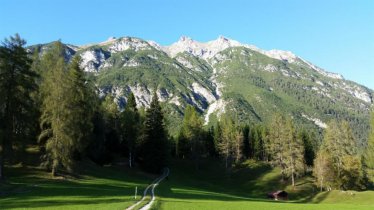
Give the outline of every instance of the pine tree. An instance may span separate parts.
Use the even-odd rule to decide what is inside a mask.
[[[367,184],[372,185],[374,184],[374,109],[373,109],[371,114],[370,123],[370,129],[367,142],[367,145],[364,151],[363,156],[363,166],[365,174],[365,178],[367,179]]]
[[[126,143],[128,149],[129,167],[131,168],[135,159],[135,150],[137,146],[137,142],[139,133],[140,125],[140,118],[137,107],[135,97],[133,93],[131,93],[128,98],[126,106],[124,110],[121,114],[121,127],[122,135]]]
[[[144,169],[150,172],[159,172],[166,166],[167,166],[169,154],[168,147],[168,143],[167,136],[164,124],[164,119],[161,107],[159,103],[158,98],[156,93],[154,93],[149,109],[146,110],[146,115],[144,125],[144,140],[142,152],[142,164]]]
[[[304,146],[304,156],[305,162],[307,166],[313,166],[313,162],[315,158],[316,139],[312,137],[314,136],[313,133],[310,135],[304,130],[302,130],[302,131],[298,133],[298,138],[303,140],[302,141]]]
[[[234,137],[233,134],[233,124],[232,120],[231,120],[226,117],[220,120],[222,120],[222,130],[221,137],[219,145],[219,151],[222,157],[223,155],[225,162],[225,168],[227,169],[231,168],[232,160],[232,155],[233,145],[232,141]]]
[[[225,161],[225,165],[226,169],[230,170],[234,161],[237,163],[239,162],[242,156],[242,154],[243,136],[242,132],[238,128],[233,120],[228,116],[223,116],[221,119],[221,126],[220,137],[218,145],[219,152],[222,157],[223,155],[223,157]]]
[[[203,150],[203,145],[204,147],[203,141],[205,134],[202,128],[203,126],[203,122],[198,113],[194,107],[190,105],[188,105],[185,110],[182,128],[182,135],[181,141],[184,137],[185,138],[187,145],[183,145],[182,141],[178,143],[178,145],[183,151],[183,148],[189,148],[189,152],[185,155],[191,154],[191,156],[195,163],[196,169],[200,168],[199,167],[199,162],[201,154],[202,156]]]
[[[318,187],[319,185],[320,191],[323,191],[323,189],[331,190],[333,185],[334,185],[335,174],[331,157],[330,156],[327,151],[321,150],[317,153],[313,166],[313,175],[316,179],[316,183]]]
[[[216,148],[214,137],[214,127],[212,127],[214,126],[210,127],[208,131],[206,133],[206,141],[205,148],[206,148],[208,153],[210,157],[217,157],[217,153]]]
[[[74,141],[67,131],[70,126],[69,123],[69,118],[72,117],[69,110],[70,106],[68,99],[70,96],[68,83],[67,68],[64,59],[62,43],[56,42],[52,48],[42,57],[42,67],[45,68],[42,79],[41,87],[43,102],[41,120],[41,127],[42,131],[39,137],[39,142],[45,145],[46,152],[45,159],[46,166],[51,168],[52,174],[54,177],[61,165],[71,171],[72,164]]]
[[[69,104],[70,114],[71,115],[69,125],[70,126],[69,131],[71,136],[74,141],[75,152],[82,154],[85,150],[89,143],[89,138],[92,132],[93,126],[92,122],[96,104],[96,94],[94,91],[93,86],[85,77],[84,71],[80,67],[81,60],[80,56],[74,56],[68,68],[68,89],[70,97],[67,99]]]
[[[364,165],[367,169],[372,170],[374,170],[374,110],[373,112],[372,110],[370,123],[371,127],[367,144],[364,155]]]
[[[326,129],[323,143],[321,147],[321,150],[329,154],[332,161],[332,165],[334,170],[334,181],[332,185],[336,188],[347,189],[357,189],[362,187],[363,174],[362,167],[361,159],[358,155],[358,151],[356,141],[353,136],[352,131],[350,127],[348,122],[344,121],[339,123],[335,121],[331,121]]]
[[[278,114],[277,113],[274,117],[270,126],[271,129],[269,135],[269,146],[268,144],[270,155],[271,153],[271,158],[273,165],[278,165],[281,169],[282,180],[284,180],[286,175],[285,173],[286,169],[286,165],[285,163],[286,159],[284,151],[286,151],[286,144],[285,144],[287,135],[283,126],[285,125],[285,120],[282,115]]]
[[[250,144],[250,129],[248,125],[247,125],[243,128],[242,133],[243,131],[243,154],[246,159],[250,158],[251,149]]]
[[[304,148],[301,139],[296,138],[295,128],[291,119],[286,119],[282,116],[280,114],[276,114],[273,120],[271,127],[272,128],[269,135],[269,151],[272,157],[273,163],[281,168],[282,177],[283,181],[286,177],[291,177],[292,185],[295,186],[295,180],[296,176],[300,175],[304,170]]]
[[[335,121],[331,121],[328,125],[327,129],[325,131],[324,140],[322,145],[322,149],[329,152],[333,161],[335,167],[337,171],[337,177],[340,177],[341,172],[343,163],[343,157],[346,155],[356,155],[357,149],[356,141],[353,137],[352,131],[349,126],[348,122],[345,121],[341,123]]]
[[[291,119],[288,119],[286,125],[285,124],[286,129],[286,133],[285,131],[286,136],[284,144],[286,145],[284,153],[285,159],[286,174],[290,177],[292,182],[292,186],[295,187],[295,179],[296,177],[301,175],[305,170],[304,163],[304,148],[302,140],[299,138],[297,138],[295,129],[293,123]]]
[[[45,159],[47,167],[51,167],[53,177],[62,166],[71,172],[74,160],[74,155],[77,157],[85,151],[92,129],[93,105],[92,100],[95,94],[90,85],[85,80],[83,71],[79,68],[80,62],[80,57],[75,57],[69,66],[65,63],[62,44],[60,42],[56,42],[53,48],[43,56],[41,67],[46,68],[43,74],[42,87],[42,96],[43,100],[41,122],[42,131],[39,137],[40,143],[45,143],[46,153]]]
[[[360,190],[364,189],[364,171],[362,167],[361,159],[359,156],[355,156],[345,155],[343,158],[343,162],[340,180],[341,178],[341,188],[345,190],[352,190],[352,189],[356,190]]]
[[[109,95],[107,95],[101,105],[101,109],[103,113],[103,117],[105,128],[105,147],[111,152],[121,152],[120,149],[120,111],[118,106],[113,96]]]
[[[3,173],[4,159],[10,157],[12,146],[16,141],[20,141],[23,139],[29,138],[30,130],[32,130],[32,125],[29,124],[32,120],[34,105],[31,93],[37,88],[35,81],[37,74],[31,70],[31,59],[29,59],[28,54],[24,47],[26,43],[17,33],[15,36],[5,40],[0,48],[0,131],[0,179],[3,179],[4,175]]]

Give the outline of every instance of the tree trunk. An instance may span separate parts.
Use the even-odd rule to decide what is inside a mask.
[[[51,173],[52,177],[55,177],[56,175],[56,170],[55,166],[52,166],[52,170]]]
[[[132,154],[130,149],[129,156],[129,167],[132,168]]]
[[[291,177],[292,181],[292,185],[294,189],[295,187],[295,180],[294,175],[294,171],[292,168],[292,172],[290,173],[292,173]]]
[[[4,168],[3,154],[1,154],[0,155],[0,180],[3,180],[4,178],[3,168]],[[2,151],[0,152],[2,153]]]

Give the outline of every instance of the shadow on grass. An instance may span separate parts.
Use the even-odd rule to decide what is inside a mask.
[[[82,168],[82,178],[78,179],[51,179],[49,175],[43,169],[33,168],[32,170],[25,168],[7,168],[6,174],[10,177],[7,181],[6,185],[0,185],[0,192],[7,192],[0,196],[0,209],[23,208],[39,208],[75,205],[82,205],[93,204],[104,205],[118,203],[123,203],[123,204],[135,202],[131,197],[137,185],[139,193],[153,180],[154,175],[145,175],[137,170],[129,170],[113,167],[100,167],[92,165],[89,166],[85,165]]]
[[[233,170],[231,174],[225,173],[225,169],[219,163],[210,161],[201,161],[201,167],[205,170],[196,171],[193,164],[182,160],[180,161],[175,161],[172,166],[169,180],[164,180],[156,190],[156,194],[162,197],[162,202],[191,202],[194,200],[203,200],[212,201],[216,200],[223,201],[249,201],[276,202],[266,198],[267,193],[274,190],[283,189],[284,185],[279,181],[280,177],[279,173],[266,164],[258,164],[249,168],[247,167],[243,167]]]

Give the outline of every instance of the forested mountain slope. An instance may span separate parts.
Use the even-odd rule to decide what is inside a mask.
[[[328,72],[287,51],[275,50],[265,51],[254,46],[241,43],[221,36],[217,39],[206,43],[201,43],[184,36],[177,42],[169,46],[162,46],[154,42],[131,37],[111,38],[103,43],[81,46],[65,45],[65,57],[68,62],[73,55],[79,54],[82,58],[81,66],[94,78],[102,96],[109,94],[114,95],[117,102],[122,108],[126,103],[126,99],[130,92],[135,93],[137,105],[147,107],[150,103],[152,94],[155,90],[164,105],[164,110],[168,113],[166,122],[172,135],[178,131],[183,114],[184,107],[188,104],[194,105],[205,116],[206,124],[212,123],[223,113],[229,114],[243,122],[269,122],[274,112],[281,112],[292,116],[300,127],[312,128],[322,132],[328,121],[332,119],[347,120],[351,125],[360,144],[364,144],[369,126],[369,109],[373,102],[373,91],[366,87],[345,79],[340,75]],[[41,44],[28,47],[32,51],[37,50],[42,54],[51,44]]]

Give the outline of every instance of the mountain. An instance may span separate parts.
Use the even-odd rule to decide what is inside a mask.
[[[81,67],[94,77],[102,95],[113,94],[121,108],[126,104],[126,98],[130,92],[134,93],[139,106],[146,107],[150,104],[152,93],[156,90],[167,114],[167,123],[173,136],[178,130],[183,114],[184,107],[188,104],[195,106],[204,116],[206,124],[213,124],[222,113],[230,114],[241,122],[268,123],[271,119],[274,112],[280,112],[292,116],[298,124],[306,128],[312,128],[321,133],[330,119],[344,119],[351,123],[357,138],[361,144],[365,144],[369,122],[369,110],[373,103],[374,92],[368,88],[351,81],[345,79],[340,75],[326,71],[296,55],[289,51],[273,50],[268,51],[221,36],[214,40],[204,43],[196,41],[184,36],[170,46],[162,46],[154,42],[132,37],[111,38],[101,43],[82,46],[65,45],[65,54],[67,62],[74,55],[79,54],[82,58]],[[28,47],[31,51],[36,50],[43,53],[51,44],[41,44]]]

